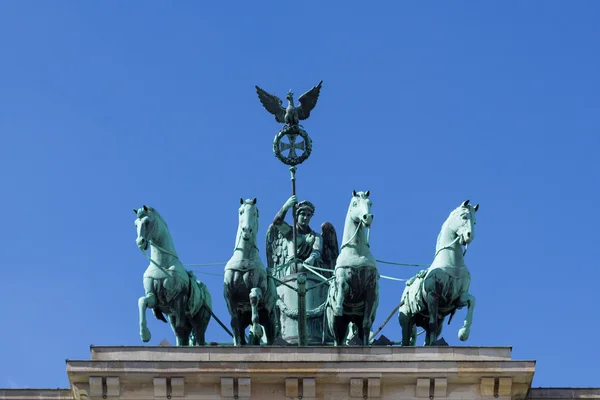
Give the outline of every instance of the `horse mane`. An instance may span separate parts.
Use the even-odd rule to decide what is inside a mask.
[[[168,229],[168,226],[165,220],[158,211],[154,208],[150,206],[147,206],[149,211],[151,211],[158,219],[163,224],[166,229]]]

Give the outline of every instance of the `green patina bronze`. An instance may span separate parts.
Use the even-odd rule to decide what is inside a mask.
[[[292,195],[277,214],[268,230],[266,247],[269,272],[274,277],[292,287],[280,284],[277,288],[279,296],[280,324],[282,338],[289,343],[298,344],[300,324],[306,324],[307,344],[321,344],[329,339],[328,335],[323,335],[326,331],[324,321],[324,313],[327,290],[327,285],[322,283],[324,279],[331,277],[333,268],[338,254],[338,245],[336,232],[332,224],[328,222],[322,224],[320,234],[311,229],[310,223],[315,211],[315,206],[309,201],[298,202],[297,197]],[[306,321],[301,320],[302,316],[298,311],[299,306],[296,292],[297,286],[296,279],[303,273],[306,277]],[[296,245],[294,248],[293,226],[285,222],[287,211],[295,206]],[[294,252],[299,263],[294,263]]]
[[[175,249],[171,235],[165,221],[155,209],[144,205],[141,209],[133,209],[136,215],[135,224],[137,231],[136,245],[146,255],[145,251],[150,247],[149,264],[143,275],[143,283],[145,295],[139,299],[140,336],[143,342],[148,342],[151,338],[151,333],[147,326],[146,315],[147,308],[151,308],[157,319],[167,323],[164,313],[168,316],[178,346],[199,345],[205,345],[205,335],[212,313],[211,309],[212,305],[211,296],[206,286],[195,278],[193,272],[186,270],[180,260]]]
[[[476,213],[480,205],[471,206],[468,199],[454,210],[443,224],[437,240],[436,251],[433,262],[427,270],[420,271],[417,275],[407,281],[402,297],[399,312],[399,321],[402,328],[402,346],[414,346],[416,342],[416,326],[424,329],[426,333],[425,346],[436,345],[441,333],[444,320],[446,316],[450,315],[449,324],[456,310],[467,306],[468,310],[463,326],[459,331],[458,336],[461,341],[466,341],[469,337],[475,303],[475,298],[469,293],[470,279],[470,274],[464,262],[462,245],[468,246],[475,236]]]
[[[293,98],[293,93],[290,89],[286,96],[288,103],[288,107],[284,109],[282,100],[276,96],[269,93],[257,86],[255,86],[259,99],[266,110],[275,116],[275,120],[279,123],[283,123],[290,127],[299,125],[299,121],[309,118],[311,110],[316,106],[322,85],[322,80],[318,84],[303,94],[298,99],[300,106],[295,106]]]
[[[310,156],[312,149],[312,142],[307,133],[299,123],[299,121],[307,119],[317,103],[322,85],[322,80],[321,82],[303,94],[298,99],[300,106],[295,106],[293,97],[293,93],[290,89],[286,96],[288,103],[287,109],[283,107],[283,101],[275,95],[269,93],[257,86],[255,86],[257,94],[262,105],[268,112],[274,115],[277,122],[285,124],[275,137],[273,144],[273,150],[276,157],[285,164],[292,166],[300,164],[306,160]],[[284,151],[288,151],[288,155],[283,155]],[[302,151],[302,154],[297,154],[297,150]],[[287,142],[283,140],[287,138]]]
[[[273,140],[273,150],[276,157],[285,164],[291,166],[292,195],[277,215],[267,234],[267,258],[271,277],[277,283],[280,329],[284,341],[302,346],[310,344],[321,344],[329,340],[325,326],[326,285],[323,284],[330,276],[338,252],[336,232],[330,223],[323,223],[321,235],[315,232],[308,226],[316,208],[308,201],[298,202],[296,195],[296,166],[307,160],[312,150],[312,141],[299,122],[308,118],[317,103],[323,81],[298,97],[299,107],[294,104],[293,94],[291,90],[287,94],[288,107],[284,109],[282,100],[256,86],[257,94],[261,103],[267,111],[274,115],[277,122],[284,124]],[[285,222],[286,212],[293,207],[293,222],[291,226]]]
[[[369,345],[371,329],[375,319],[379,300],[379,276],[375,259],[371,252],[366,230],[370,228],[374,216],[371,212],[372,203],[369,197],[369,191],[363,192],[354,192],[348,210],[345,223],[341,250],[335,265],[335,282],[329,287],[327,306],[327,315],[328,325],[336,346],[345,344],[348,333],[349,326],[352,322],[356,327],[358,339],[365,345]]]
[[[224,272],[224,296],[231,318],[234,346],[246,345],[245,330],[250,324],[249,345],[260,345],[261,338],[265,335],[267,344],[272,345],[277,333],[277,322],[276,307],[277,295],[274,282],[268,278],[266,268],[261,260],[256,242],[256,238],[259,226],[259,211],[256,204],[257,198],[245,200],[240,198],[239,218],[238,227],[233,255],[226,265]]]
[[[446,344],[440,337],[445,317],[449,316],[449,324],[456,310],[468,307],[467,315],[458,335],[461,342],[468,339],[472,322],[475,299],[469,292],[470,274],[464,262],[463,246],[468,246],[474,238],[475,217],[479,206],[470,205],[468,199],[455,209],[444,223],[439,234],[433,262],[429,268],[418,273],[407,281],[400,301],[376,332],[371,332],[379,303],[379,275],[376,261],[370,249],[369,234],[373,217],[369,191],[353,193],[347,212],[340,248],[335,227],[324,221],[318,234],[309,224],[315,213],[315,205],[307,200],[299,201],[296,192],[296,168],[311,156],[312,140],[299,122],[307,119],[317,103],[322,86],[320,82],[299,97],[296,106],[291,89],[287,95],[288,106],[284,108],[282,100],[256,86],[256,91],[262,105],[282,126],[272,142],[275,157],[290,168],[292,186],[291,195],[277,213],[267,232],[266,241],[267,269],[262,263],[256,241],[259,224],[259,213],[256,199],[241,199],[238,211],[238,226],[233,254],[224,269],[224,297],[231,319],[232,334],[212,311],[211,296],[207,288],[179,261],[167,224],[154,208],[145,206],[136,210],[137,245],[150,261],[143,278],[145,295],[139,299],[140,335],[146,343],[152,338],[146,322],[146,308],[151,308],[158,319],[167,323],[166,314],[180,346],[205,344],[205,333],[211,316],[231,335],[235,346],[268,344],[323,345],[393,345],[388,338],[373,339],[398,310],[403,346],[416,346],[417,326],[425,329],[425,346]],[[289,223],[285,220],[290,210],[293,222]],[[379,261],[384,263],[411,266],[421,264],[403,264]],[[145,252],[149,247],[151,251],[150,258]],[[387,279],[399,279],[381,275]]]

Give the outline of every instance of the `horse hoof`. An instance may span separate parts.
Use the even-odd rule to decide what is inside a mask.
[[[461,327],[459,331],[458,336],[461,341],[467,341],[470,335],[470,330],[469,328]]]
[[[146,343],[150,341],[151,339],[151,333],[148,328],[142,328],[140,332],[140,336],[143,342]]]

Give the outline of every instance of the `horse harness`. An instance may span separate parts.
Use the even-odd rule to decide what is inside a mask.
[[[235,336],[233,334],[220,319],[216,316],[211,308],[206,303],[204,300],[202,307],[207,309],[210,314],[231,337]],[[178,256],[171,253],[169,251],[158,245],[152,241],[148,240],[148,243],[153,246],[158,250],[179,260]],[[140,250],[147,259],[159,269],[165,271],[166,269],[157,263],[149,256],[148,256],[144,250],[140,249]],[[190,283],[188,297],[191,295],[191,286],[193,283],[190,274],[186,272]]]

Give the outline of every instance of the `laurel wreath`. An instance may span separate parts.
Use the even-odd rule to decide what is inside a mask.
[[[281,299],[277,299],[277,306],[279,307],[280,311],[284,313],[287,317],[294,320],[298,320],[299,313],[298,309],[292,309],[287,306]],[[327,301],[326,301],[316,308],[311,310],[306,310],[306,319],[313,319],[318,317],[322,317],[327,305]]]
[[[285,126],[275,137],[273,143],[273,151],[276,157],[283,163],[287,165],[294,166],[302,163],[310,156],[312,149],[312,142],[306,131],[298,126]],[[280,143],[284,136],[290,135],[288,134],[295,134],[299,136],[304,140],[305,148],[301,156],[293,157],[287,157],[282,154],[280,148]]]

